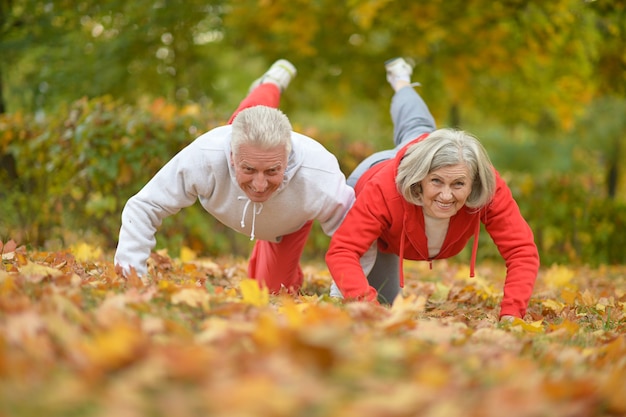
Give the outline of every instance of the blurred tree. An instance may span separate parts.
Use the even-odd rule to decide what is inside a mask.
[[[175,2],[171,0],[111,0],[104,2],[92,0],[0,0],[0,108],[8,111],[48,109],[83,97],[110,95],[128,101],[161,96],[179,102],[193,101],[209,105],[225,119],[252,80],[271,61],[281,56],[293,60],[299,70],[296,87],[285,97],[283,105],[290,115],[292,103],[305,103],[307,122],[319,126],[328,122],[347,134],[341,141],[366,140],[378,147],[387,146],[387,134],[372,138],[372,132],[388,132],[390,122],[386,116],[391,91],[384,81],[383,60],[398,55],[409,56],[417,65],[414,78],[424,84],[419,93],[425,96],[439,124],[466,127],[487,120],[507,126],[527,125],[539,132],[537,145],[547,158],[559,150],[545,137],[558,138],[575,127],[575,122],[594,100],[610,94],[623,97],[626,90],[624,55],[625,34],[624,0],[607,1],[577,0],[467,0],[461,1],[439,0],[408,2],[381,0],[350,0],[342,4],[331,0],[224,0]],[[615,190],[620,167],[610,155],[618,155],[623,135],[605,149],[608,186]]]
[[[597,29],[595,3],[603,3],[601,12],[608,17],[615,13],[613,3],[576,0],[533,0],[495,1],[489,0],[405,2],[382,0],[351,0],[343,4],[330,0],[277,0],[197,1],[147,0],[98,2],[94,0],[0,0],[2,71],[10,109],[35,109],[84,96],[111,95],[132,100],[142,95],[163,96],[178,100],[218,100],[229,94],[220,74],[226,71],[238,81],[236,73],[263,67],[249,62],[259,55],[266,62],[284,56],[294,60],[306,82],[299,97],[340,117],[351,111],[353,104],[368,98],[385,108],[390,93],[382,78],[382,61],[397,54],[412,57],[418,65],[416,75],[425,85],[423,91],[438,115],[458,114],[461,118],[466,108],[478,108],[487,113],[493,113],[505,123],[538,123],[548,117],[555,126],[567,127],[593,96],[598,49],[605,39]],[[615,53],[622,43],[615,41]]]
[[[113,0],[105,2],[90,0],[57,0],[53,2],[32,0],[0,0],[3,19],[0,34],[0,47],[3,59],[0,67],[6,87],[4,97],[8,108],[15,111],[21,108],[32,110],[49,107],[85,96],[93,97],[109,94],[123,99],[134,100],[142,96],[164,96],[173,100],[206,100],[206,87],[218,77],[212,64],[220,58],[210,46],[221,39],[221,16],[223,7],[220,1],[211,2],[192,0],[183,3],[165,0],[139,0],[135,1]]]
[[[620,190],[626,196],[626,183],[623,168],[626,143],[626,98],[611,96],[607,96],[597,99],[589,106],[584,116],[579,121],[576,128],[577,136],[579,142],[574,145],[582,151],[577,154],[579,168],[584,171],[588,171],[590,167],[602,167],[603,177],[600,181],[605,185],[605,196],[611,199],[615,198]]]
[[[592,7],[598,13],[597,28],[603,39],[601,46],[594,79],[598,80],[599,87],[593,105],[589,108],[585,119],[581,121],[580,127],[587,135],[587,143],[592,152],[599,153],[601,162],[605,169],[605,177],[606,191],[609,198],[615,198],[621,186],[626,196],[626,173],[623,168],[626,149],[626,55],[624,52],[626,41],[626,0],[617,0],[610,2],[596,1],[592,2]]]
[[[548,116],[557,127],[571,127],[574,118],[591,99],[595,85],[592,79],[600,38],[597,32],[593,11],[582,0],[562,0],[547,2],[541,0],[509,1],[476,0],[462,1],[397,2],[385,0],[352,0],[341,6],[331,0],[310,1],[276,0],[271,1],[241,0],[233,3],[231,11],[224,16],[227,35],[236,44],[252,45],[267,55],[292,53],[316,83],[323,83],[328,100],[339,106],[347,101],[343,91],[378,99],[381,91],[370,86],[384,86],[381,63],[385,59],[399,55],[412,57],[417,65],[415,78],[421,80],[429,103],[439,115],[457,114],[464,108],[476,107],[487,113],[492,113],[505,123],[539,123]],[[361,86],[365,91],[355,91],[355,86]]]

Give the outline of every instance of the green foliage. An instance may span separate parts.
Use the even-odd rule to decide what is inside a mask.
[[[224,102],[241,74],[249,75],[261,59],[264,65],[279,57],[288,57],[298,66],[302,79],[298,98],[333,115],[349,113],[355,101],[380,97],[386,86],[382,81],[382,61],[396,55],[411,56],[418,65],[414,74],[424,84],[427,100],[437,114],[446,114],[451,106],[476,107],[507,124],[536,123],[544,114],[566,128],[596,93],[609,90],[609,82],[618,91],[623,91],[624,2],[589,2],[574,0],[509,2],[486,0],[413,2],[409,3],[380,0],[352,0],[341,4],[332,0],[310,1],[277,0],[199,1],[178,2],[149,0],[103,2],[83,0],[75,8],[73,1],[0,0],[0,50],[5,62],[0,62],[0,76],[4,81],[4,98],[9,110],[50,108],[86,95],[91,98],[108,94],[130,101],[144,95],[178,101]],[[222,73],[229,73],[230,81],[222,79]]]
[[[574,259],[586,262],[619,262],[626,178],[623,166],[625,143],[626,8],[624,1],[532,0],[521,2],[483,0],[412,2],[392,2],[385,0],[314,1],[290,0],[187,1],[149,0],[125,1],[65,0],[0,0],[0,116],[0,153],[0,237],[10,235],[39,246],[70,238],[70,233],[85,233],[90,239],[103,236],[107,247],[115,244],[121,207],[174,153],[200,133],[227,118],[253,80],[274,59],[285,56],[296,64],[299,73],[280,103],[298,130],[319,140],[337,155],[346,174],[369,153],[389,146],[392,128],[387,115],[391,92],[384,79],[382,62],[392,56],[405,55],[417,63],[413,76],[440,126],[453,125],[469,129],[485,142],[497,168],[508,178],[523,212],[537,232],[544,263]],[[246,251],[249,241],[213,221],[196,205],[166,221],[160,233],[159,246],[175,249],[184,243],[199,252]],[[322,252],[326,239],[316,228],[307,251]],[[487,257],[496,252],[485,247]]]
[[[103,237],[109,246],[114,245],[119,227],[119,217],[125,201],[142,187],[145,182],[175,153],[187,144],[197,133],[206,129],[207,118],[198,106],[176,107],[159,100],[136,107],[125,105],[108,97],[93,100],[81,99],[57,114],[42,118],[4,115],[0,120],[1,149],[16,161],[16,177],[8,178],[8,172],[0,171],[1,181],[6,184],[0,210],[6,214],[0,232],[40,246],[57,239],[64,240],[71,231],[90,231]]]
[[[109,248],[115,248],[124,203],[145,184],[164,163],[201,133],[224,122],[199,106],[176,106],[161,99],[132,106],[106,97],[92,100],[80,99],[64,110],[46,117],[24,116],[18,113],[0,117],[0,150],[16,160],[16,177],[10,179],[8,171],[0,171],[0,181],[8,186],[1,188],[0,211],[0,238],[13,238],[39,247],[52,245],[58,241],[66,245],[79,235],[102,239],[101,244]],[[553,154],[562,153],[560,160],[570,163],[542,168],[535,158],[537,146],[530,132],[509,135],[497,129],[484,137],[497,166],[508,181],[524,215],[535,232],[543,263],[581,262],[590,264],[626,263],[625,246],[626,205],[621,199],[608,200],[590,159],[576,161],[577,147],[567,147],[573,141],[561,140],[562,147],[552,149]],[[205,254],[233,253],[243,255],[249,253],[250,240],[218,223],[199,206],[195,205],[166,220],[157,236],[158,245],[176,254],[183,245]],[[328,132],[306,126],[296,126],[297,130],[317,138],[338,157],[345,173],[349,173],[357,162],[372,151],[372,147],[361,141],[351,142],[333,131],[330,123]],[[316,223],[304,255],[310,257],[323,255],[329,240]],[[488,236],[482,236],[480,254],[482,258],[499,257]],[[578,169],[576,177],[569,173],[574,169]]]
[[[52,108],[64,102],[71,102],[85,95],[91,98],[109,94],[117,98],[134,99],[143,95],[154,97],[165,96],[178,101],[209,101],[219,96],[217,89],[212,90],[210,99],[206,96],[207,86],[215,82],[217,73],[211,70],[219,58],[215,40],[208,35],[220,28],[221,5],[217,2],[207,3],[199,0],[176,2],[146,0],[135,2],[112,0],[105,2],[86,0],[77,4],[71,0],[48,2],[33,0],[0,0],[0,46],[1,55],[0,74],[5,80],[5,99],[9,110]]]
[[[626,245],[626,202],[608,199],[596,190],[593,179],[588,177],[586,182],[569,174],[550,174],[545,176],[524,177],[512,182],[512,186],[517,193],[521,209],[529,219],[544,264],[561,263],[585,263],[596,266],[603,264],[626,264],[626,253],[623,249]]]

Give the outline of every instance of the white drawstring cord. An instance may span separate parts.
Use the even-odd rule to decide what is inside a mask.
[[[255,229],[256,215],[260,214],[263,208],[263,203],[253,203],[253,208],[252,225],[250,238],[251,242],[255,237]],[[239,196],[238,199],[241,200],[247,200],[244,207],[240,224],[242,228],[245,228],[245,217],[247,213],[247,210],[251,202],[251,200],[243,196]]]

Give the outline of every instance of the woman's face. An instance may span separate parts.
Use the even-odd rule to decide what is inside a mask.
[[[464,163],[445,167],[432,171],[421,181],[423,208],[425,215],[440,219],[449,218],[455,215],[465,203],[472,190],[472,178],[468,167]]]

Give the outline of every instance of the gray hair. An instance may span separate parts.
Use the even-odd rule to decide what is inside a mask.
[[[292,147],[291,140],[292,127],[286,115],[277,109],[265,106],[255,106],[240,111],[232,122],[231,151],[236,154],[241,144],[250,144],[258,146],[262,149],[270,149],[281,145],[285,147],[287,155],[289,155]]]
[[[420,182],[432,171],[445,167],[464,163],[469,169],[472,182],[472,189],[465,204],[471,208],[479,208],[485,206],[492,198],[495,193],[496,184],[494,168],[486,151],[477,138],[466,132],[454,129],[437,129],[423,140],[409,147],[399,165],[396,180],[396,185],[399,191],[408,202],[422,206],[421,186]]]

